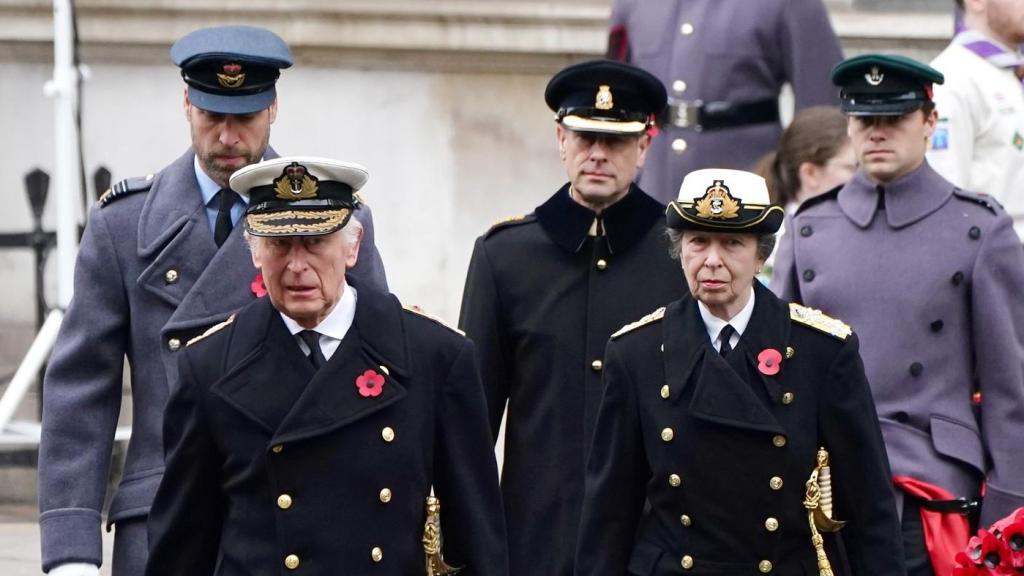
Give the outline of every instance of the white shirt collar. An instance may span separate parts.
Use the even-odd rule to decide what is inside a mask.
[[[721,344],[718,340],[721,331],[727,323],[734,328],[735,332],[730,340],[730,345],[734,348],[748,325],[754,308],[755,298],[753,286],[749,290],[749,296],[748,301],[742,309],[733,317],[727,321],[713,315],[707,307],[702,302],[698,301],[698,308],[710,340],[715,348],[719,349]]]
[[[320,342],[325,358],[329,359],[350,328],[353,323],[357,300],[357,291],[352,285],[346,285],[343,290],[341,298],[330,313],[313,329],[321,335]],[[285,325],[291,334],[295,335],[306,329],[300,325],[294,320],[282,312],[280,314]],[[308,352],[303,344],[303,352]]]

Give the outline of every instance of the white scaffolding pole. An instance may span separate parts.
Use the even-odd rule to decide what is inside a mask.
[[[54,98],[55,124],[55,158],[54,175],[56,210],[56,260],[58,297],[57,306],[49,315],[0,400],[0,444],[21,443],[34,444],[39,442],[39,425],[34,423],[12,423],[15,412],[30,389],[34,377],[44,366],[55,341],[64,310],[70,305],[73,292],[73,277],[78,244],[79,208],[82,199],[81,178],[81,157],[79,147],[77,112],[80,73],[75,62],[74,18],[72,0],[54,0],[54,75],[44,88],[44,93]]]

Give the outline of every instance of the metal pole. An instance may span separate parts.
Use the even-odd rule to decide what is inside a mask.
[[[78,241],[79,207],[82,198],[78,127],[76,121],[76,110],[78,99],[79,74],[74,61],[74,37],[72,0],[54,0],[54,77],[51,88],[55,106],[55,138],[56,150],[54,166],[57,246],[56,251],[57,284],[58,292],[56,306],[63,311],[70,303],[73,292],[73,275]]]

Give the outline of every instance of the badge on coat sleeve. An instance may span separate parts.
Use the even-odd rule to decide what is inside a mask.
[[[949,130],[947,126],[937,126],[930,141],[930,149],[936,151],[949,149]]]
[[[374,370],[369,369],[357,378],[355,383],[360,396],[365,397],[377,397],[382,393],[385,382],[385,377]]]
[[[1019,131],[1015,131],[1012,141],[1012,145],[1019,151],[1023,151],[1021,150],[1024,149],[1024,138]]]

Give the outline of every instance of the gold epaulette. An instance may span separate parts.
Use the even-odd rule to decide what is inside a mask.
[[[622,335],[648,324],[661,320],[664,316],[666,308],[662,307],[634,322],[627,324],[611,335],[610,339],[616,339]]]
[[[525,215],[516,215],[504,218],[497,221],[492,224],[484,236],[488,236],[493,233],[509,226],[525,223],[532,220],[530,213]]]
[[[187,341],[186,346],[190,346],[199,341],[221,330],[229,325],[234,321],[235,315],[233,314],[225,320],[211,327],[201,334]]]
[[[418,306],[412,305],[402,305],[405,310],[428,319],[446,328],[463,336],[465,336],[465,332],[449,325],[443,320],[438,317],[426,312]]]
[[[840,340],[845,341],[853,332],[852,328],[848,325],[841,321],[830,317],[819,310],[811,308],[794,303],[790,303],[791,320],[833,336]]]

